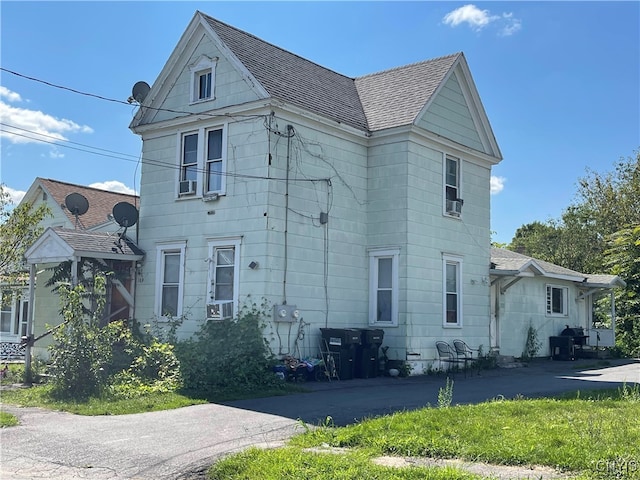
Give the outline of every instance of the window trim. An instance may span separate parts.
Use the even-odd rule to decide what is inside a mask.
[[[205,297],[207,305],[216,303],[212,297],[214,293],[212,288],[215,265],[215,259],[214,255],[216,250],[220,248],[234,248],[234,267],[233,290],[233,315],[234,319],[238,315],[239,307],[240,270],[240,257],[241,237],[225,237],[227,238],[210,239],[207,244],[207,259],[209,264],[207,276],[206,293]]]
[[[462,202],[461,188],[462,182],[462,162],[461,158],[448,154],[444,154],[443,169],[443,215],[452,218],[460,218],[463,213],[456,214],[448,212],[447,203],[450,200],[454,200]],[[447,171],[448,163],[450,160],[455,162],[456,166],[456,179],[457,185],[450,185],[447,181]],[[455,188],[456,194],[456,199],[451,198],[447,195],[448,188]]]
[[[213,100],[215,99],[215,85],[216,87],[215,75],[218,58],[210,58],[206,56],[201,56],[195,64],[193,64],[189,67],[190,73],[190,104],[195,104]],[[200,76],[210,74],[211,74],[210,89],[210,95],[207,97],[200,97]]]
[[[400,248],[386,248],[384,249],[375,249],[369,250],[369,325],[376,326],[397,327],[399,314],[399,262]],[[377,301],[379,272],[378,261],[385,258],[392,258],[391,311],[391,322],[378,321],[376,313],[378,309]]]
[[[206,200],[212,197],[222,196],[226,195],[227,179],[227,166],[228,122],[224,122],[216,125],[181,131],[177,133],[177,163],[179,167],[177,170],[175,191],[176,199],[180,200],[184,200],[196,198],[202,198]],[[180,184],[183,180],[184,152],[184,146],[185,138],[190,135],[197,135],[196,166],[196,187],[194,192],[189,194],[180,194]],[[208,155],[208,136],[210,132],[221,130],[221,169],[220,190],[207,190],[208,170],[209,160],[207,159]]]
[[[443,302],[443,328],[462,328],[463,324],[463,284],[462,280],[463,270],[463,261],[462,257],[447,254],[443,254],[442,259],[442,272]],[[447,266],[452,264],[456,266],[456,295],[457,319],[456,323],[451,323],[447,321],[447,300],[450,293],[447,290]]]
[[[551,317],[569,317],[569,288],[568,286],[553,284],[545,284],[545,310],[546,316]],[[563,292],[562,303],[562,312],[553,312],[552,301],[552,291],[555,289],[561,290]]]
[[[180,318],[183,314],[184,281],[185,267],[186,241],[167,244],[158,244],[156,247],[156,279],[155,292],[154,313],[158,318],[168,320],[169,318],[162,313],[162,293],[164,270],[164,255],[167,253],[180,253],[179,271],[178,298],[175,318]]]

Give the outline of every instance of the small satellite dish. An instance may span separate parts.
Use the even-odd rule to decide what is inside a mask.
[[[138,103],[142,103],[144,101],[150,90],[150,86],[144,81],[140,81],[135,83],[132,90],[132,96]]]
[[[127,202],[120,202],[114,206],[112,212],[114,220],[122,227],[127,228],[131,226],[135,225],[138,219],[138,211],[135,206]]]
[[[66,196],[65,201],[65,206],[76,218],[86,213],[89,207],[88,199],[81,194],[73,192]]]

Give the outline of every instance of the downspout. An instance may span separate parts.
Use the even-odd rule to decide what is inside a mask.
[[[287,295],[286,291],[287,283],[287,275],[288,265],[287,261],[288,253],[288,222],[289,200],[289,181],[290,159],[290,151],[291,139],[293,135],[293,125],[287,125],[287,146],[286,169],[285,194],[285,214],[284,237],[284,256],[283,289],[283,305],[287,305]]]

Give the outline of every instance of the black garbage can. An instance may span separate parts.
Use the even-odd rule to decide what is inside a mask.
[[[369,378],[378,376],[379,364],[379,360],[378,353],[384,337],[384,331],[380,329],[364,328],[366,329],[360,329],[361,333],[361,345],[357,348],[355,376],[359,378]]]
[[[361,334],[358,329],[348,328],[321,328],[323,342],[331,353],[338,353],[336,360],[336,367],[338,375],[341,380],[346,380],[354,378],[356,361],[357,348],[361,343]]]
[[[572,360],[575,358],[574,351],[574,341],[573,337],[569,336],[549,336],[551,356],[553,360]]]

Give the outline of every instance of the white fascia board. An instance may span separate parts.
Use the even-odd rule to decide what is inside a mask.
[[[503,158],[473,79],[470,70],[463,53],[461,53],[453,64],[429,99],[418,114],[414,120],[414,124],[423,117],[437,96],[455,71],[464,97],[484,148],[492,153],[490,154],[469,149],[469,147],[461,146],[462,148],[471,150],[491,159],[490,162],[494,165],[499,163]],[[434,133],[434,136],[451,143],[454,145],[459,145]]]
[[[366,140],[369,136],[369,132],[364,130],[359,129],[333,119],[330,119],[326,117],[288,103],[273,99],[272,106],[274,110],[280,110],[300,117],[300,123],[306,123],[310,120],[318,124],[331,129],[336,133],[347,134],[356,139],[365,145]],[[326,131],[326,128],[322,131]]]
[[[439,135],[411,125],[402,129],[409,129],[410,135],[410,139],[416,143],[441,151],[445,151],[450,154],[456,156],[472,163],[486,168],[498,164],[499,160],[487,154],[458,143]]]
[[[93,258],[107,260],[137,261],[143,259],[144,255],[127,254],[117,253],[111,253],[91,251],[80,250],[76,250],[73,255],[77,257],[88,258]]]
[[[175,133],[177,128],[184,129],[197,128],[198,124],[205,122],[208,124],[219,122],[232,122],[235,116],[240,115],[268,116],[272,109],[271,104],[262,100],[231,106],[205,112],[192,114],[136,127],[136,133],[142,135],[144,140],[160,137]]]

